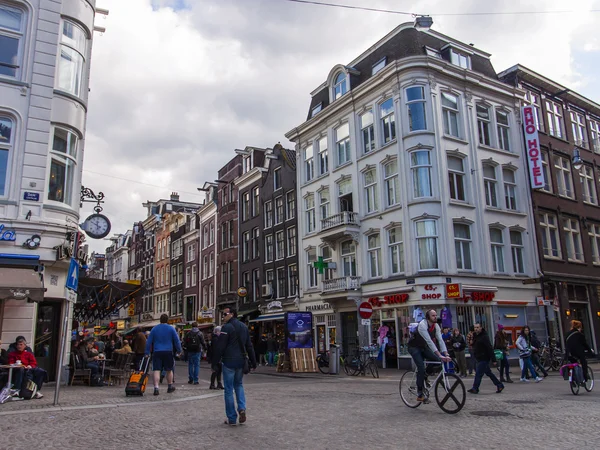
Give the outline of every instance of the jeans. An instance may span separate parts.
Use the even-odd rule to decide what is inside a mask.
[[[189,380],[195,383],[199,382],[198,381],[199,373],[200,366],[201,352],[188,352],[188,372]]]
[[[222,367],[222,373],[224,385],[224,396],[226,413],[229,423],[235,424],[237,421],[237,416],[234,398],[234,390],[237,401],[237,411],[241,411],[246,409],[246,406],[244,390],[242,382],[243,380],[243,368],[228,368],[225,364]]]
[[[24,380],[29,379],[33,381],[37,386],[38,390],[41,390],[43,382],[47,380],[47,374],[46,370],[39,368],[33,368],[31,369],[13,369],[13,373],[12,382],[15,389],[21,389]]]
[[[510,378],[509,373],[509,362],[506,353],[504,353],[504,355],[501,361],[500,362],[500,374],[501,378],[509,379]]]
[[[472,389],[478,392],[483,376],[483,375],[487,375],[491,379],[495,386],[499,388],[504,386],[503,385],[494,374],[491,369],[489,361],[476,361],[476,372],[474,381]]]
[[[91,376],[93,376],[99,373],[100,370],[99,365],[98,363],[93,362],[89,362],[86,364],[86,368],[91,370],[90,371]]]
[[[543,367],[539,358],[538,353],[532,353],[531,356],[531,361],[534,367],[540,370],[544,376],[548,376],[547,372]]]
[[[538,376],[532,363],[531,358],[532,357],[530,357],[522,358],[523,365],[522,368],[521,379],[525,379],[527,374],[527,373],[528,368],[531,374],[531,377],[535,378],[539,377]]]
[[[275,356],[276,352],[267,352],[267,357],[268,363],[271,367],[272,366],[275,364]]]
[[[425,377],[425,360],[432,361],[439,361],[439,358],[427,347],[424,349],[413,347],[409,347],[408,350],[417,368],[417,391],[419,395],[423,394],[424,383]]]

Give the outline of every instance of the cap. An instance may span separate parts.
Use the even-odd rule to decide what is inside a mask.
[[[505,327],[501,324],[499,324],[498,325],[497,324],[498,330],[503,330],[504,328]]]

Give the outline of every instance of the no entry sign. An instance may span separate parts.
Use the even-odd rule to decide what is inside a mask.
[[[372,315],[373,311],[372,307],[369,303],[365,302],[364,302],[360,304],[359,309],[359,314],[361,318],[365,319],[369,319]]]

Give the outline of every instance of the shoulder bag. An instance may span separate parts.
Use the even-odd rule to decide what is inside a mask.
[[[243,373],[247,375],[250,371],[249,362],[249,358],[244,345],[241,340],[241,337],[237,329],[236,332],[238,339],[238,343],[240,347],[241,352],[244,359],[243,369]]]

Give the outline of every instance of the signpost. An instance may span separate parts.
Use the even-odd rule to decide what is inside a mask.
[[[359,306],[359,314],[361,318],[366,319],[370,319],[372,315],[373,311],[373,310],[372,306],[368,303],[366,302],[362,302]]]

